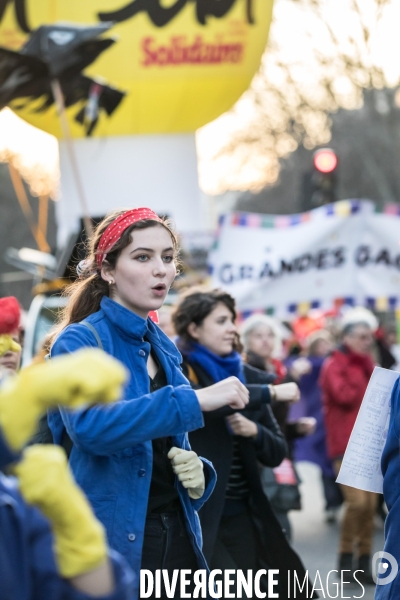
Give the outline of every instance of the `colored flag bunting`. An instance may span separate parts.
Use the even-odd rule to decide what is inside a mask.
[[[338,311],[344,306],[353,307],[357,305],[363,305],[372,310],[378,312],[382,312],[395,311],[397,320],[400,322],[400,297],[380,297],[376,298],[368,297],[364,299],[364,302],[358,301],[356,298],[349,297],[345,298],[336,298],[333,303],[333,308]],[[318,299],[311,302],[291,303],[286,306],[286,311],[289,315],[296,316],[304,316],[308,314],[310,310],[316,310],[318,309],[325,310],[329,308],[323,305]],[[246,310],[248,311],[238,312],[238,321],[241,322],[247,318],[254,314],[266,314],[272,316],[277,312],[277,307],[269,307],[265,309]]]
[[[325,215],[330,216],[337,216],[345,218],[360,212],[362,205],[359,200],[343,200],[335,203],[327,205],[313,211],[291,215],[268,215],[252,213],[235,212],[228,216],[231,225],[242,227],[281,228],[292,227],[311,220],[316,211],[322,210]],[[388,205],[385,211],[388,214],[396,214],[400,215],[400,206],[394,205]],[[221,227],[225,221],[221,217],[219,224]]]

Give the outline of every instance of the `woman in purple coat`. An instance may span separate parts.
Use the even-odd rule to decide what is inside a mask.
[[[321,393],[321,389],[318,382],[322,365],[325,359],[334,346],[330,335],[326,330],[320,330],[310,335],[307,341],[307,357],[311,365],[311,370],[306,374],[302,376],[298,383],[301,394],[300,402],[292,406],[289,420],[296,420],[302,417],[315,417],[317,424],[313,434],[294,440],[293,448],[295,461],[306,461],[314,463],[321,469],[322,480],[326,504],[325,509],[326,521],[332,523],[336,520],[335,513],[343,501],[340,489],[335,480],[336,478],[326,448],[326,438]]]

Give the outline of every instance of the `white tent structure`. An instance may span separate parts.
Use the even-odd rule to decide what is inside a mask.
[[[73,139],[74,150],[80,173],[89,214],[93,216],[101,216],[114,209],[144,206],[149,206],[159,214],[166,214],[174,220],[177,230],[183,233],[206,230],[209,226],[207,205],[198,185],[197,158],[194,133],[186,134],[165,134],[118,136],[110,136],[106,138]],[[64,246],[70,233],[78,228],[80,219],[83,215],[76,181],[68,152],[67,141],[60,141],[61,187],[60,199],[56,208],[58,228],[58,247]]]

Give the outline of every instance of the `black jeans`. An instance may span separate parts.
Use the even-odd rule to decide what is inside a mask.
[[[252,520],[248,511],[234,516],[224,517],[221,519],[211,562],[211,569],[220,569],[223,571],[227,569],[242,570],[246,575],[248,569],[253,569],[253,578],[256,573],[258,568],[257,555],[257,543],[256,534]],[[236,588],[236,583],[229,589],[232,594]],[[242,598],[248,598],[244,592]],[[236,577],[231,578],[236,582]]]
[[[191,569],[192,573],[199,568],[194,551],[185,526],[183,513],[181,511],[172,513],[152,514],[147,517],[145,529],[141,568],[151,570],[154,576],[156,570],[168,569],[169,581],[172,582],[173,570]],[[178,581],[175,592],[174,598],[180,599],[180,579],[178,576]],[[162,576],[161,577],[161,599],[167,599]],[[184,589],[188,593],[192,593],[192,586],[188,586]],[[151,598],[155,598],[155,589],[154,592]]]

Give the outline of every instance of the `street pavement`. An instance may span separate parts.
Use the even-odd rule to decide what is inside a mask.
[[[301,488],[302,498],[302,511],[290,511],[290,520],[292,524],[293,545],[299,554],[310,576],[310,580],[314,582],[318,570],[324,590],[318,592],[320,598],[354,598],[358,597],[364,600],[373,600],[375,586],[365,586],[365,592],[359,584],[349,585],[343,584],[343,590],[340,589],[340,574],[332,573],[329,577],[329,581],[327,586],[327,576],[330,570],[337,569],[337,554],[339,534],[339,523],[333,524],[326,524],[324,518],[324,502],[322,486],[319,474],[319,469],[311,463],[302,462],[297,464],[299,474],[302,480]],[[373,553],[383,549],[384,538],[383,533],[383,525],[380,519],[376,518],[375,524],[374,545]],[[339,583],[339,587],[333,584]]]

